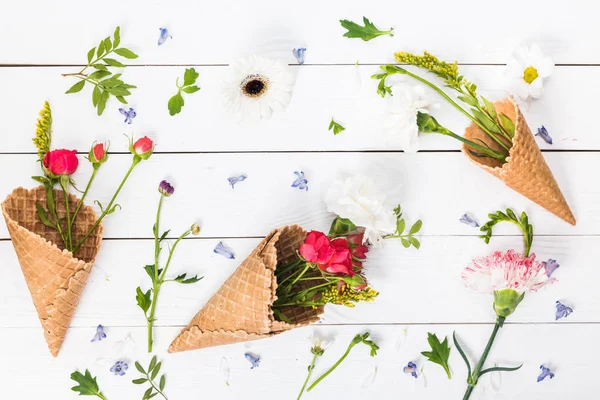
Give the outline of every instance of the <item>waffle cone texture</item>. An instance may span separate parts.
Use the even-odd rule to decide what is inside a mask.
[[[196,315],[189,324],[171,344],[168,351],[172,353],[266,338],[288,330],[318,321],[324,307],[313,308],[305,307],[288,307],[282,310],[293,324],[275,320],[271,307],[276,298],[277,281],[274,272],[278,265],[284,265],[297,259],[297,251],[305,239],[307,233],[296,224],[273,230],[240,265],[216,293]]]
[[[513,145],[504,164],[494,159],[483,157],[478,157],[470,153],[469,145],[463,144],[462,150],[471,161],[486,171],[503,181],[506,185],[570,224],[575,225],[576,220],[563,195],[550,169],[546,163],[533,135],[524,118],[519,108],[510,97],[494,103],[497,112],[505,115],[515,124],[515,135],[513,139]],[[473,122],[465,131],[464,137],[472,141],[478,139],[483,141],[496,151],[502,148],[480,128]]]
[[[18,187],[2,203],[2,210],[15,251],[44,331],[45,338],[52,355],[57,357],[82,293],[86,284],[101,243],[102,225],[98,226],[75,255],[65,249],[60,234],[51,228],[45,226],[38,217],[36,207],[37,201],[46,209],[46,192],[43,185],[30,190]],[[84,205],[80,210],[73,228],[73,240],[80,240],[91,229],[97,218],[92,208]],[[64,193],[54,190],[58,218],[66,217]],[[74,210],[78,200],[75,196],[69,195],[69,210]]]

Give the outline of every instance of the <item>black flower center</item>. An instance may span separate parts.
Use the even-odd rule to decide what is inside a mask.
[[[252,95],[256,95],[260,93],[264,88],[264,83],[259,80],[252,80],[245,85],[245,90],[248,94]]]
[[[242,92],[249,97],[256,98],[262,96],[267,91],[268,85],[268,80],[260,75],[254,74],[247,76],[244,80],[241,85]]]

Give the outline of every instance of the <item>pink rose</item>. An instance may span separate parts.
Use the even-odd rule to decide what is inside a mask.
[[[53,175],[71,175],[77,170],[78,164],[78,160],[76,150],[59,149],[47,152],[43,160],[43,164],[46,170],[50,172]]]
[[[138,139],[134,144],[131,138],[130,147],[130,152],[144,160],[148,159],[152,155],[154,147],[153,141],[146,136],[145,137]]]
[[[351,276],[355,274],[353,267],[352,253],[348,241],[344,238],[339,238],[331,241],[331,246],[335,252],[326,265],[319,265],[319,268],[333,274],[339,274]]]
[[[106,149],[104,144],[100,143],[98,144],[94,144],[91,149],[88,155],[89,160],[94,164],[101,164],[105,162],[107,160],[108,156]]]
[[[334,254],[334,249],[331,247],[329,238],[324,233],[316,231],[310,231],[307,236],[304,243],[300,247],[300,253],[303,258],[310,263],[315,264],[326,264]]]

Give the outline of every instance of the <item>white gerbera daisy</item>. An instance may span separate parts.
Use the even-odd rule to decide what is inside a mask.
[[[399,141],[401,149],[406,152],[414,153],[418,151],[418,138],[419,130],[417,124],[417,112],[427,113],[434,103],[427,98],[425,91],[422,85],[413,85],[406,83],[393,85],[392,90],[393,96],[389,96],[388,105],[388,114],[386,120],[386,127],[389,133],[393,135],[395,140]]]
[[[248,57],[237,61],[231,65],[232,77],[225,83],[224,94],[226,108],[242,119],[257,121],[261,119],[267,119],[271,117],[273,111],[282,110],[289,104],[291,97],[294,82],[294,78],[286,64],[278,60],[273,60],[257,55],[249,55]]]
[[[543,93],[543,80],[551,75],[554,64],[551,58],[544,56],[540,48],[535,43],[530,46],[522,45],[516,49],[513,55],[508,61],[506,70],[507,84],[507,91],[515,98],[517,102],[522,103],[526,101],[530,98],[539,98]]]

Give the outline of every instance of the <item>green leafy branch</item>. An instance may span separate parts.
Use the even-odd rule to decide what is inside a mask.
[[[432,350],[428,351],[421,352],[422,355],[428,358],[429,361],[438,364],[442,366],[447,373],[448,379],[452,379],[452,378],[448,363],[451,348],[448,345],[448,341],[447,336],[441,344],[436,334],[428,333],[428,342]]]
[[[510,208],[506,208],[506,213],[499,211],[487,215],[491,219],[482,226],[479,230],[485,234],[479,236],[488,244],[492,235],[493,227],[500,222],[511,222],[518,226],[524,234],[525,248],[524,256],[529,256],[534,237],[533,230],[533,226],[529,223],[527,214],[523,211],[519,219]]]
[[[103,400],[107,400],[105,396],[100,391],[96,379],[96,377],[92,377],[91,373],[86,369],[84,374],[78,371],[73,372],[71,375],[72,380],[78,383],[78,385],[71,388],[72,391],[78,392],[80,396],[86,395],[95,396]]]
[[[147,383],[150,383],[150,386],[145,392],[141,400],[146,400],[151,399],[159,394],[166,400],[167,398],[163,391],[166,384],[166,377],[163,373],[160,378],[158,386],[153,380],[158,376],[163,362],[157,362],[157,358],[155,355],[150,362],[147,372],[136,360],[135,365],[136,369],[146,377],[139,378],[132,381],[134,384],[139,385]]]
[[[364,41],[368,41],[373,39],[379,36],[386,35],[393,36],[393,28],[387,31],[382,31],[377,28],[370,20],[363,16],[364,27],[352,21],[348,20],[340,20],[341,26],[349,31],[342,36],[349,38],[359,38]]]
[[[194,93],[200,90],[199,86],[194,85],[199,75],[194,68],[189,68],[185,70],[184,76],[184,80],[183,85],[180,86],[178,82],[178,77],[176,80],[176,85],[178,89],[178,93],[169,99],[168,106],[169,112],[171,116],[175,115],[181,112],[181,110],[184,105],[184,99],[181,93],[182,91],[188,94]]]
[[[333,120],[335,119],[332,118],[328,128],[329,131],[333,130],[334,135],[336,135],[340,133],[346,129],[345,127],[338,123]]]
[[[120,78],[122,73],[114,74],[109,69],[110,67],[121,68],[125,68],[126,65],[115,59],[107,56],[114,54],[127,59],[135,59],[139,56],[127,48],[120,47],[120,27],[116,27],[111,41],[110,36],[100,41],[98,45],[88,51],[87,58],[87,63],[79,72],[73,73],[62,74],[62,76],[73,76],[80,80],[65,92],[68,94],[80,92],[84,87],[87,82],[94,87],[92,93],[92,103],[97,110],[97,114],[101,116],[105,109],[108,99],[113,95],[120,103],[127,104],[125,97],[131,95],[130,89],[137,87],[123,82]],[[94,69],[94,72],[87,74],[86,71],[90,68]]]
[[[422,226],[422,220],[417,220],[410,228],[408,233],[404,234],[406,227],[406,222],[403,216],[400,204],[394,210],[397,219],[396,224],[396,230],[393,234],[385,236],[384,239],[399,238],[402,244],[405,248],[409,248],[411,245],[417,249],[421,248],[420,247],[420,243],[418,239],[413,236],[415,234],[419,232]]]

